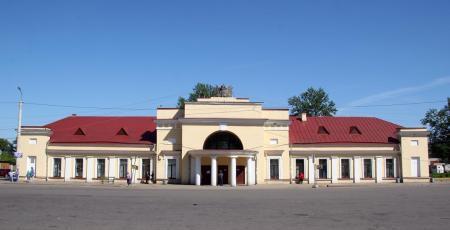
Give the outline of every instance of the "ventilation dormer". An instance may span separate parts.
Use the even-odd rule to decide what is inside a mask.
[[[85,136],[85,132],[80,128],[78,128],[74,134],[75,135]]]
[[[318,130],[318,134],[327,134],[328,136],[329,133],[327,129],[323,126],[319,126]]]
[[[116,135],[123,136],[128,136],[128,134],[125,130],[124,128],[121,128],[117,133]]]
[[[361,131],[355,126],[351,126],[350,129],[349,133],[352,134],[361,134]]]

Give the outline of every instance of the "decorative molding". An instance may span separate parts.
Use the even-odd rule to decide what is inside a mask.
[[[264,124],[268,119],[262,119],[242,118],[182,118],[178,120],[183,124],[190,124],[203,125],[201,124],[212,125],[210,124],[218,125],[222,123],[226,123],[228,125],[252,126],[256,125],[263,126]]]
[[[46,151],[48,155],[57,156],[65,155],[76,156],[87,156],[85,155],[94,156],[108,156],[112,155],[117,156],[133,156],[137,155],[142,156],[156,155],[156,153],[152,151],[137,151],[115,150],[63,150],[51,149],[47,149],[47,151]]]
[[[341,150],[337,151],[333,150],[292,150],[288,152],[293,156],[304,155],[318,154],[331,155],[338,155],[336,156],[347,154],[371,155],[380,155],[378,154],[385,155],[390,155],[388,156],[397,155],[401,153],[402,152],[395,150],[390,151],[384,150]]]
[[[265,150],[264,152],[265,156],[281,156],[283,154],[284,150]]]

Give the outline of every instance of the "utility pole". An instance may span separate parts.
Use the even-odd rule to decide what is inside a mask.
[[[19,95],[19,100],[18,104],[19,108],[18,115],[18,126],[17,131],[16,148],[16,152],[18,152],[19,143],[19,139],[21,134],[22,118],[22,114],[23,100],[23,96],[22,91],[20,87],[17,87],[18,90],[20,94]]]

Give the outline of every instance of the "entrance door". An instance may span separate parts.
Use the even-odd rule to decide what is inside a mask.
[[[298,178],[299,174],[302,173],[304,174],[304,159],[296,159],[296,172],[295,177]]]
[[[411,158],[411,177],[419,177],[420,175],[419,168],[420,170],[419,165],[419,158],[415,157]]]
[[[146,178],[146,176],[147,174],[151,176],[150,173],[150,159],[142,159],[142,173],[141,178]]]
[[[229,183],[228,180],[228,166],[226,165],[219,165],[218,168],[218,174],[221,170],[223,174],[223,184],[227,184]],[[217,180],[218,185],[219,184],[219,180]]]
[[[236,183],[241,185],[245,184],[245,166],[236,166]]]
[[[201,185],[211,185],[211,166],[209,165],[202,165],[201,168]]]
[[[327,177],[327,159],[319,159],[319,178],[322,179],[326,179]]]

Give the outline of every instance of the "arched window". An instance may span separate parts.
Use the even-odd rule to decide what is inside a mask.
[[[203,149],[214,149],[233,150],[243,150],[243,146],[239,138],[233,133],[226,131],[219,131],[210,135],[206,140],[204,144]]]

